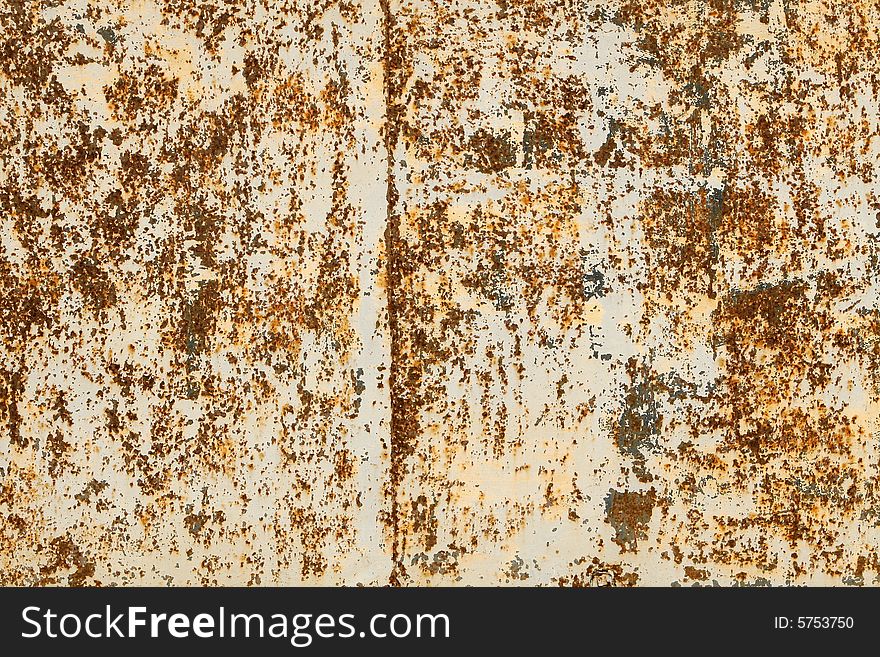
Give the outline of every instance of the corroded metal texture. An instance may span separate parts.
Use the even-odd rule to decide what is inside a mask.
[[[486,1],[92,0],[0,0],[0,329],[4,343],[0,365],[0,583],[34,585],[191,584],[379,584],[639,585],[876,584],[880,535],[880,299],[877,287],[880,214],[880,8],[874,0]]]

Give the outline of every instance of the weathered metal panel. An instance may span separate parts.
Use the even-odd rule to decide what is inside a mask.
[[[4,315],[3,568],[6,583],[40,584],[185,583],[199,584],[376,581],[385,576],[381,533],[374,522],[382,474],[381,441],[388,404],[387,388],[379,389],[386,350],[378,309],[382,307],[376,264],[383,226],[385,180],[380,138],[381,70],[377,53],[380,11],[371,6],[282,2],[144,2],[3,2],[3,237]]]
[[[692,0],[688,2],[460,1],[289,2],[282,0],[0,2],[0,173],[2,298],[0,558],[4,584],[509,584],[513,585],[874,584],[878,573],[878,265],[880,106],[876,61],[880,8],[875,2]]]

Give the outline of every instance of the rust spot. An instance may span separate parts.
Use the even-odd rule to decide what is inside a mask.
[[[50,558],[49,564],[40,567],[40,579],[34,584],[41,586],[56,584],[63,582],[72,587],[81,587],[87,585],[99,586],[100,582],[92,580],[95,573],[95,563],[87,558],[81,549],[67,536],[60,536],[51,540],[48,545],[44,548]]]
[[[612,489],[605,497],[605,507],[606,521],[615,529],[615,536],[614,541],[625,551],[634,551],[638,548],[638,540],[647,538],[646,530],[652,516],[656,500],[656,494],[653,488],[646,493],[634,491],[617,491]]]

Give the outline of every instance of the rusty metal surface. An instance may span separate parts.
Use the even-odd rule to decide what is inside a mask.
[[[878,583],[880,342],[877,240],[880,223],[879,5],[872,0],[516,1],[68,0],[0,0],[0,332],[0,583],[20,585],[269,584],[722,585]]]

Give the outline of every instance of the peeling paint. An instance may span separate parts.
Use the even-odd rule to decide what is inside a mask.
[[[0,582],[9,585],[292,585],[870,585],[878,583],[880,368],[878,273],[880,100],[876,59],[880,13],[876,3],[835,0],[726,0],[574,2],[567,0],[300,2],[288,0],[52,0],[0,3],[0,354]]]

